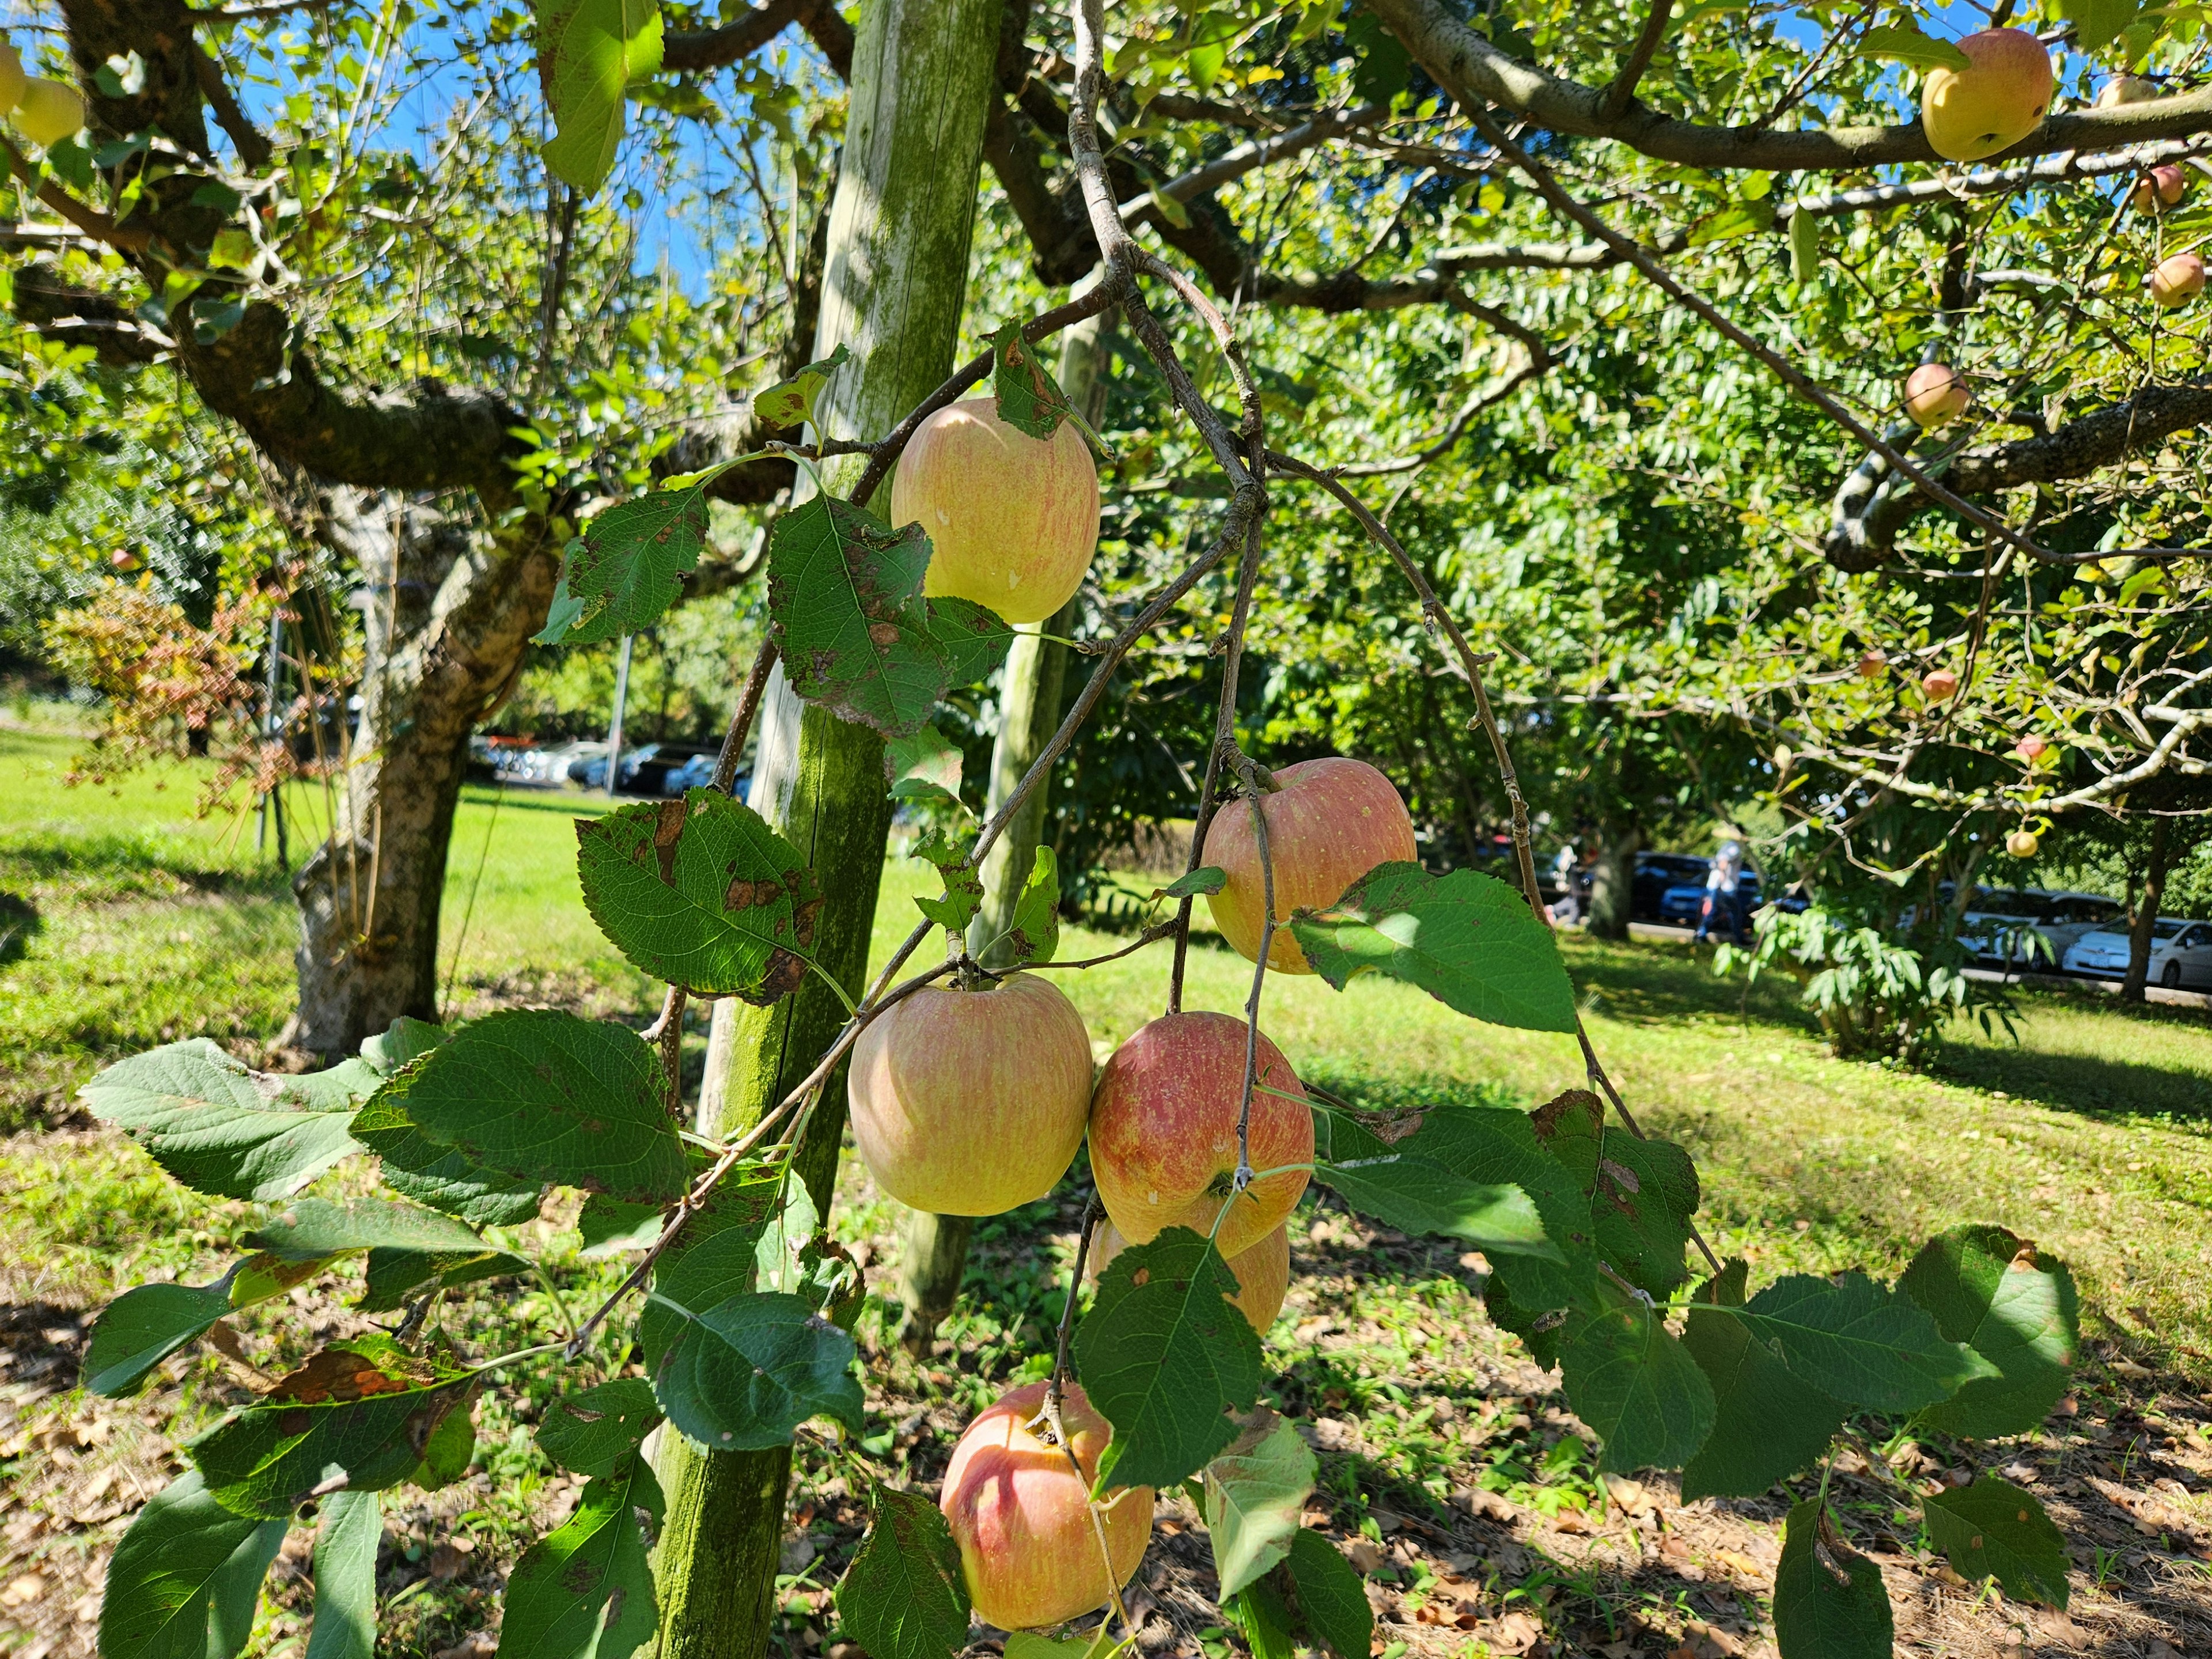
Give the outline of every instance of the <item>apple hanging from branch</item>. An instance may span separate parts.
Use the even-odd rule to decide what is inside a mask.
[[[1254,1181],[1240,1196],[1231,1190],[1239,1153],[1237,1126],[1245,1074],[1247,1029],[1243,1021],[1216,1012],[1184,1012],[1152,1020],[1122,1044],[1106,1063],[1092,1100],[1089,1130],[1091,1168],[1099,1198],[1121,1236],[1132,1243],[1146,1243],[1169,1225],[1212,1236],[1224,1261],[1235,1259],[1283,1224],[1309,1182],[1309,1167],[1315,1150],[1313,1122],[1304,1088],[1279,1050],[1262,1034],[1256,1038],[1257,1069],[1250,1109],[1249,1158],[1255,1171],[1279,1170]]]
[[[1012,1390],[977,1416],[961,1436],[946,1470],[939,1504],[959,1552],[974,1613],[1006,1631],[1054,1626],[1100,1607],[1137,1571],[1151,1538],[1153,1492],[1149,1487],[1125,1487],[1103,1504],[1099,1515],[1106,1545],[1103,1559],[1087,1493],[1112,1431],[1076,1383],[1067,1383],[1060,1407],[1068,1445],[1048,1443],[1036,1430],[1048,1383],[1039,1382]]]
[[[1295,908],[1332,906],[1355,881],[1383,862],[1419,860],[1412,820],[1395,787],[1379,770],[1360,761],[1334,757],[1293,763],[1272,773],[1274,791],[1256,798],[1265,817],[1273,878],[1276,928],[1269,949],[1269,969],[1294,975],[1314,971],[1285,922]],[[1254,819],[1255,800],[1247,797],[1224,804],[1208,827],[1202,862],[1223,869],[1228,880],[1207,902],[1212,918],[1230,945],[1249,961],[1257,958],[1266,909],[1264,878]]]
[[[2186,193],[2187,181],[2183,169],[2176,164],[2162,164],[2149,169],[2138,179],[2130,193],[2130,208],[2139,214],[2154,213],[2178,204]]]
[[[1039,623],[1054,615],[1078,589],[1096,550],[1101,515],[1097,473],[1089,449],[1073,421],[1063,420],[1048,441],[1034,438],[999,417],[991,398],[965,399],[933,412],[914,432],[892,479],[890,511],[894,526],[921,522],[934,548],[924,580],[927,595],[970,599],[1013,624]]]
[[[994,986],[973,991],[926,987],[896,1004],[863,1030],[854,1047],[848,1081],[849,1116],[856,1145],[874,1180],[888,1194],[915,1208],[942,1214],[982,1216],[1001,1213],[1048,1194],[1074,1160],[1089,1116],[1093,1065],[1085,1023],[1066,995],[1043,976],[1018,973]]]
[[[2186,303],[2205,288],[2206,269],[2203,259],[2195,252],[2182,252],[2167,257],[2154,270],[2149,279],[2149,292],[2154,302],[2162,308],[2174,309]]]
[[[1941,703],[1948,701],[1956,695],[1960,683],[1956,673],[1949,669],[1939,668],[1928,672],[1921,681],[1921,690],[1931,703]]]
[[[2034,34],[2017,28],[1991,28],[1965,36],[1955,43],[1970,62],[1963,70],[1938,65],[1928,70],[1922,89],[1922,125],[1930,146],[1938,155],[1953,161],[1975,161],[2000,153],[2028,137],[2043,123],[2056,88],[2048,52]]]
[[[1905,382],[1904,410],[1907,416],[1926,431],[1948,423],[1966,410],[1971,402],[1972,392],[1957,371],[1942,362],[1922,364],[1912,370]]]

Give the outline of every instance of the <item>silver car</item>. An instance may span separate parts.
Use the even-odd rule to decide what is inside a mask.
[[[2171,989],[2212,988],[2212,924],[2160,916],[2154,924],[2147,981]],[[2126,933],[2100,929],[2087,933],[2064,954],[2063,965],[2067,972],[2091,977],[2113,979],[2124,977],[2130,962],[2130,941]]]

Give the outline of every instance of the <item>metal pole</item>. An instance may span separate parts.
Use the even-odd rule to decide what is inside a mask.
[[[605,793],[611,799],[616,792],[622,742],[623,720],[631,660],[634,635],[625,635],[621,641],[608,741],[607,769],[605,775]]]

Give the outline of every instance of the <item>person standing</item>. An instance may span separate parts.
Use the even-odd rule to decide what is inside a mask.
[[[1708,872],[1705,894],[1693,943],[1705,943],[1717,921],[1723,923],[1729,940],[1740,945],[1748,944],[1738,888],[1744,860],[1744,849],[1741,842],[1732,831],[1725,836]]]

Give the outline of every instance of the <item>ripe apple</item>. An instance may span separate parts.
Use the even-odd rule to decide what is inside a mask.
[[[1010,1631],[1054,1626],[1102,1607],[1137,1571],[1151,1537],[1153,1493],[1150,1487],[1125,1487],[1102,1504],[1099,1519],[1106,1536],[1104,1559],[1089,1507],[1088,1489],[1112,1430],[1075,1383],[1066,1384],[1060,1409],[1069,1444],[1047,1443],[1048,1425],[1036,1421],[1048,1384],[1040,1382],[1013,1389],[974,1419],[957,1444],[944,1478],[940,1507],[957,1544],[974,1612],[988,1623]]]
[[[2005,843],[2007,853],[2016,859],[2025,860],[2035,857],[2039,848],[2039,837],[2033,832],[2021,828],[2008,835]]]
[[[84,125],[85,105],[76,88],[43,77],[27,80],[13,112],[14,123],[25,137],[42,148],[48,148],[77,133]]]
[[[1286,1223],[1235,1256],[1224,1262],[1237,1279],[1239,1291],[1231,1298],[1263,1339],[1279,1316],[1286,1296],[1290,1273],[1290,1256]],[[1095,1279],[1126,1246],[1126,1242],[1110,1219],[1102,1223],[1094,1237],[1087,1275]]]
[[[890,507],[894,525],[920,521],[934,545],[924,586],[927,595],[963,598],[987,607],[1009,623],[1037,623],[1053,615],[1076,592],[1097,549],[1100,511],[1097,475],[1088,447],[1073,422],[1064,420],[1049,441],[1035,439],[999,418],[992,398],[957,402],[929,416],[914,433],[893,477]]]
[[[2042,124],[2056,87],[2048,53],[2034,35],[2021,29],[1995,28],[1968,35],[1955,43],[1971,61],[1966,70],[1933,67],[1923,81],[1922,125],[1929,145],[1938,155],[1953,161],[1973,161],[1998,154],[2027,137]]]
[[[2151,274],[2149,283],[2151,298],[2162,308],[2175,308],[2186,303],[2205,287],[2206,270],[2203,259],[2195,252],[2174,254],[2163,260]]]
[[[0,40],[0,114],[12,112],[20,101],[27,82],[19,54],[10,44]]]
[[[1146,1243],[1169,1225],[1213,1235],[1223,1258],[1234,1259],[1284,1222],[1308,1183],[1306,1169],[1288,1170],[1256,1180],[1232,1200],[1232,1182],[1238,1156],[1237,1123],[1245,1070],[1246,1029],[1243,1021],[1216,1012],[1184,1012],[1152,1021],[1123,1043],[1106,1063],[1092,1100],[1090,1124],[1091,1163],[1099,1197],[1123,1239]],[[1312,1163],[1316,1140],[1304,1091],[1284,1057],[1262,1034],[1257,1040],[1257,1069],[1250,1109],[1249,1158],[1255,1171]]]
[[[2157,83],[2145,77],[2123,74],[2108,79],[2100,90],[2094,100],[2094,108],[2106,109],[2154,100],[2161,95]]]
[[[2136,213],[2150,213],[2160,207],[2169,207],[2178,204],[2184,198],[2187,186],[2186,176],[2180,166],[2164,164],[2150,169],[2138,179],[2130,193],[2130,205]]]
[[[1381,772],[1363,762],[1334,757],[1293,763],[1273,772],[1276,791],[1262,797],[1274,887],[1276,928],[1269,950],[1269,968],[1290,974],[1311,974],[1314,969],[1284,923],[1296,908],[1332,905],[1360,877],[1386,861],[1417,861],[1419,855],[1410,817],[1394,786]],[[1208,827],[1202,862],[1224,870],[1228,878],[1221,891],[1207,898],[1212,916],[1228,942],[1249,960],[1256,960],[1266,908],[1263,874],[1249,799],[1239,799],[1223,805]]]
[[[1886,672],[1887,664],[1886,653],[1879,650],[1871,649],[1862,654],[1857,665],[1857,674],[1862,679],[1871,680],[1881,678]]]
[[[854,1048],[847,1086],[855,1144],[875,1180],[890,1195],[918,1210],[977,1217],[1003,1212],[1048,1194],[1071,1164],[1082,1139],[1089,1109],[1093,1065],[1087,1031],[1079,1012],[1057,986],[1041,975],[1018,973],[991,988],[970,991],[925,987],[894,1006],[863,1030]]]
[[[2048,750],[2049,745],[2042,737],[2031,734],[2020,739],[2014,747],[2014,752],[2024,761],[2032,764]]]
[[[1948,669],[1936,669],[1928,673],[1921,682],[1922,690],[1931,702],[1940,702],[1947,701],[1955,695],[1959,687],[1958,675]]]
[[[1963,378],[1948,365],[1937,362],[1921,365],[1911,372],[1905,383],[1904,410],[1909,417],[1925,430],[1944,425],[1964,412],[1971,401],[1971,392]]]

